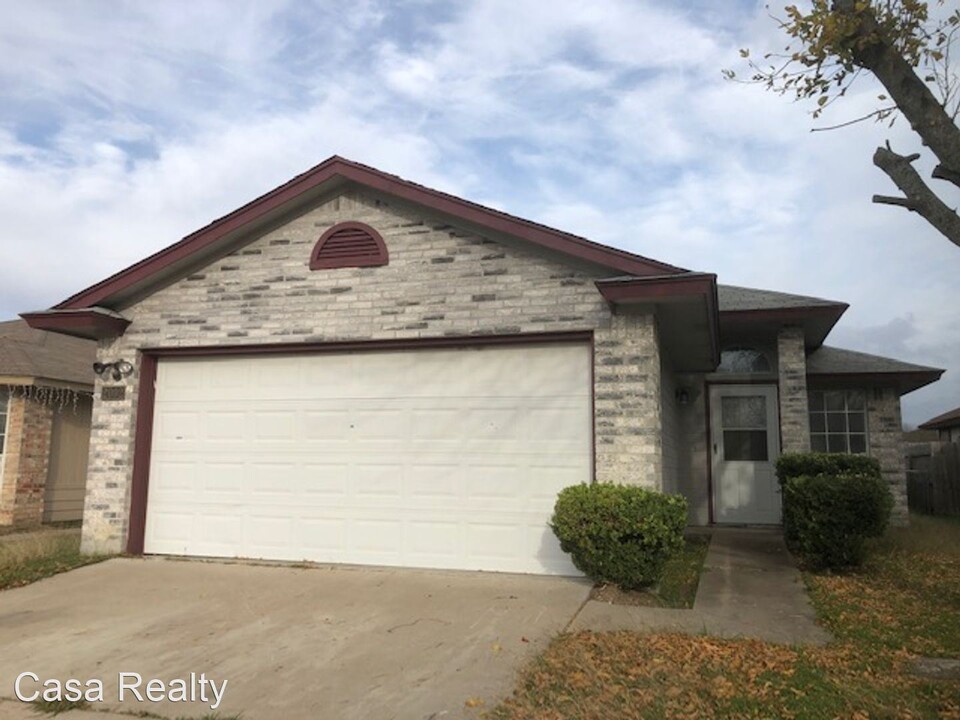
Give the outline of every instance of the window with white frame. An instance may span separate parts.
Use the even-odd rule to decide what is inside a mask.
[[[818,391],[814,390],[809,392],[809,418],[811,438],[811,449],[815,452],[862,454],[867,452],[867,425],[865,392],[861,390],[838,390]]]

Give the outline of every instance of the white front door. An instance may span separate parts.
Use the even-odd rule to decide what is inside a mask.
[[[715,385],[710,387],[712,473],[714,492],[714,520],[718,523],[753,524],[777,524],[781,522],[781,495],[775,472],[775,462],[780,452],[778,427],[777,388],[772,385]]]

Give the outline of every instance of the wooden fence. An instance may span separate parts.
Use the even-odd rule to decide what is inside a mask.
[[[908,446],[906,455],[908,502],[911,510],[925,514],[960,516],[960,443],[947,443],[939,446],[935,444],[919,444]]]

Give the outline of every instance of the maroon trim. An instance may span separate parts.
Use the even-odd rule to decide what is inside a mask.
[[[606,301],[612,305],[627,303],[666,300],[695,296],[703,296],[707,306],[710,349],[714,364],[718,364],[720,355],[717,277],[715,274],[701,273],[687,273],[681,275],[633,278],[625,280],[614,279],[596,281],[595,285]]]
[[[776,373],[770,373],[765,377],[751,377],[743,379],[716,377],[709,380],[710,385],[770,385],[777,384],[779,380]]]
[[[591,331],[590,346],[590,382],[591,404],[591,471],[590,475],[592,483],[596,483],[596,375],[596,361],[595,336]]]
[[[705,382],[704,387],[704,398],[706,422],[707,481],[708,497],[708,524],[713,525],[715,520],[712,468],[713,461],[712,444],[712,425],[711,420],[710,383]]]
[[[960,407],[934,417],[927,421],[918,425],[918,428],[935,430],[944,429],[948,429],[960,424]]]
[[[825,387],[844,387],[852,385],[862,385],[892,387],[896,389],[901,396],[938,381],[945,370],[938,370],[876,373],[807,373],[808,388],[811,385]]]
[[[836,303],[829,305],[823,305],[783,308],[769,309],[739,310],[720,310],[720,317],[723,322],[742,320],[753,322],[771,321],[791,323],[808,316],[825,316],[830,317],[835,316],[837,320],[849,308],[849,304],[843,303]]]
[[[348,221],[336,224],[321,235],[311,254],[309,266],[311,270],[351,267],[372,267],[388,265],[389,260],[388,250],[381,235],[373,228],[361,222]],[[338,243],[337,247],[333,248],[333,243]],[[345,239],[347,234],[352,236]]]
[[[186,237],[180,241],[72,296],[55,307],[63,309],[88,307],[102,303],[113,295],[149,279],[166,268],[209,246],[230,233],[238,230],[292,201],[304,193],[338,177],[479,226],[491,230],[515,236],[563,254],[628,274],[653,275],[687,272],[680,268],[604,245],[495,210],[413,183],[364,165],[334,156],[315,167]]]
[[[195,347],[167,347],[147,348],[142,351],[157,357],[198,357],[214,355],[250,355],[358,352],[465,347],[489,345],[542,344],[592,341],[593,331],[570,331],[566,332],[532,333],[500,335],[452,336],[421,338],[292,343],[199,346]]]
[[[594,283],[603,297],[610,303],[639,302],[696,295],[708,295],[716,285],[716,274],[689,273],[681,275],[642,277],[625,280],[599,280]]]
[[[256,355],[379,351],[460,347],[525,345],[588,342],[593,356],[593,330],[564,332],[477,336],[457,336],[434,338],[316,343],[233,346],[209,346],[193,348],[159,348],[142,350],[139,377],[139,398],[137,407],[127,552],[132,555],[143,555],[153,430],[157,363],[162,357],[188,357]],[[591,360],[591,407],[595,418],[595,389]],[[595,431],[592,439],[593,471],[595,480],[596,438]]]
[[[155,384],[157,369],[157,357],[142,353],[139,374],[139,396],[137,408],[134,452],[132,473],[130,517],[127,545],[127,553],[134,555],[143,554],[153,429],[155,396]]]
[[[817,380],[839,380],[857,382],[875,382],[881,384],[897,384],[903,380],[924,380],[928,382],[933,382],[940,378],[945,371],[937,369],[926,371],[880,372],[846,373],[807,373],[807,378]]]
[[[112,316],[93,310],[84,309],[60,312],[50,311],[27,313],[21,313],[20,317],[24,319],[31,328],[54,332],[88,339],[102,339],[122,336],[131,322],[124,318]]]

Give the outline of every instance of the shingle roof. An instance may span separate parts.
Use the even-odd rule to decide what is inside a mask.
[[[807,356],[807,375],[814,377],[820,376],[841,377],[846,376],[862,378],[869,375],[868,380],[879,380],[897,385],[901,394],[905,394],[936,381],[944,373],[942,369],[919,365],[881,356],[826,346],[822,346]]]
[[[822,346],[807,356],[807,373],[815,375],[822,374],[903,373],[926,372],[944,372],[940,369],[910,363],[886,357],[859,352],[828,346]]]
[[[936,429],[956,426],[960,425],[960,407],[937,416],[917,426],[923,429]]]
[[[718,285],[719,311],[724,312],[733,312],[757,310],[771,310],[795,308],[845,306],[845,303],[819,298],[745,287],[726,285]]]
[[[22,320],[0,322],[0,376],[27,377],[90,385],[94,382],[92,364],[96,358],[96,343],[90,341],[31,328]]]

